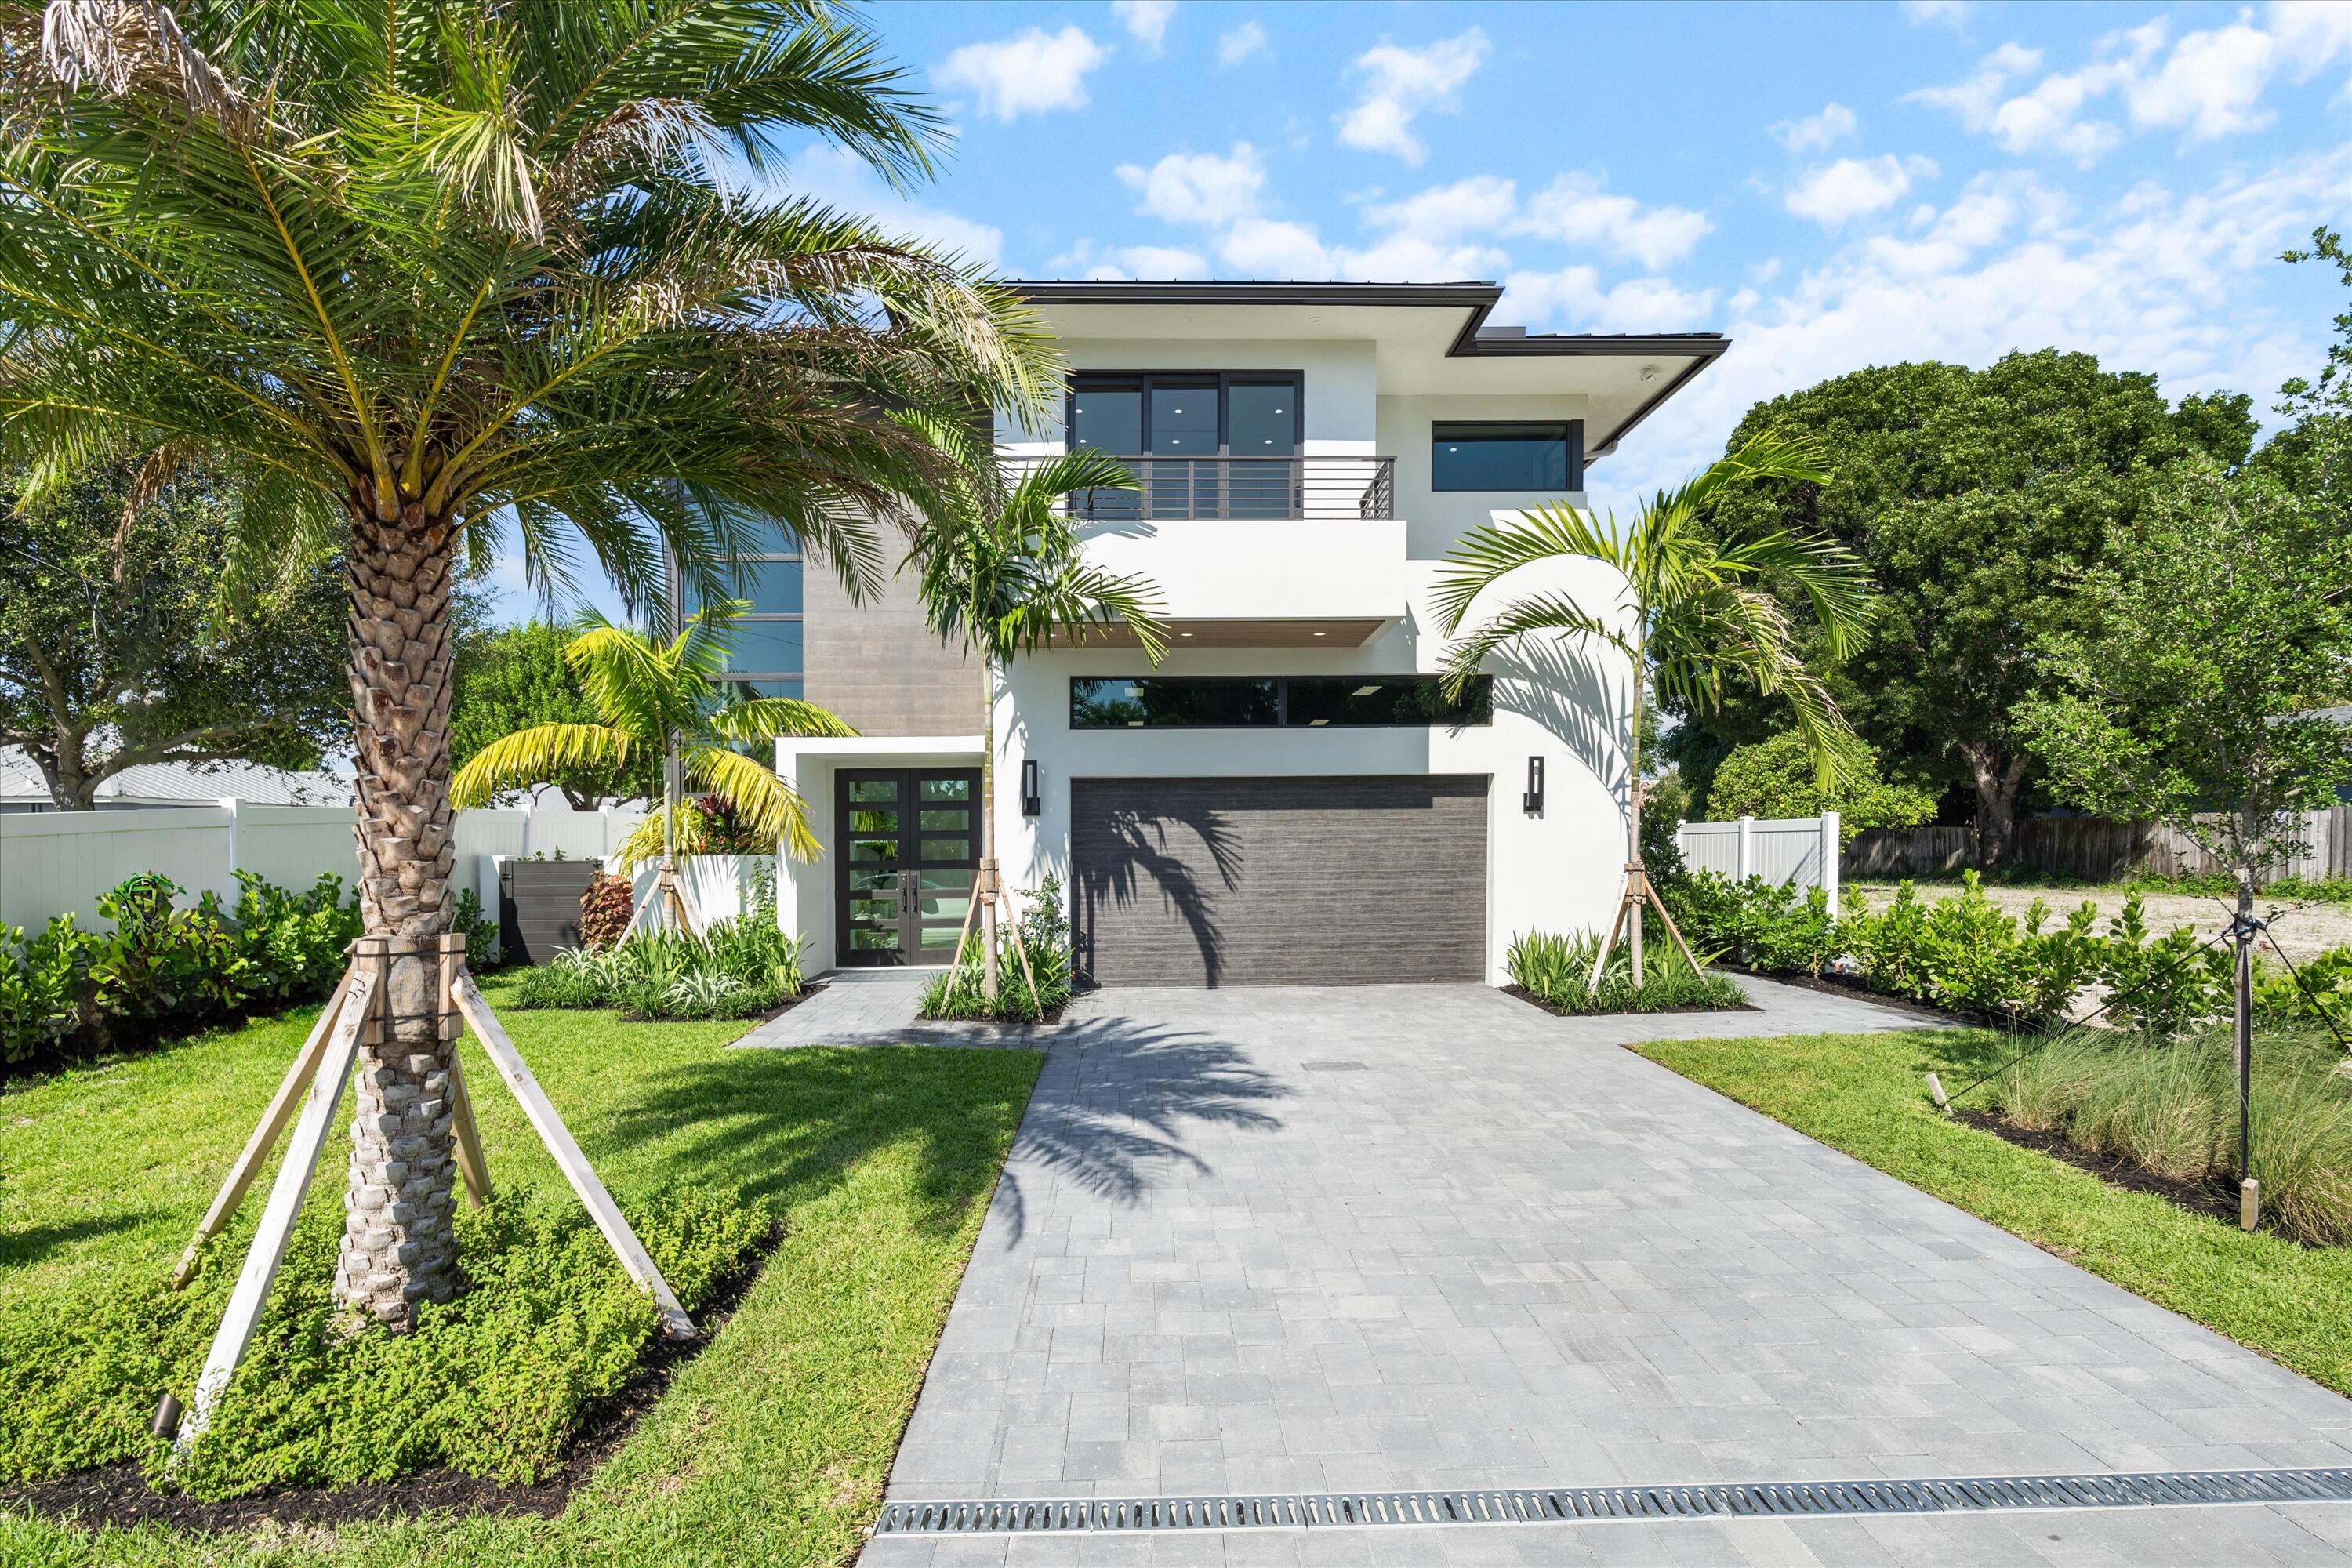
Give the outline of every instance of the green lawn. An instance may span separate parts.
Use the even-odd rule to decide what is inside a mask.
[[[1632,1047],[1655,1061],[2201,1323],[2336,1391],[2352,1394],[2352,1248],[2306,1248],[2270,1233],[2248,1234],[2223,1221],[2189,1214],[2156,1195],[2116,1189],[2077,1167],[1938,1115],[1927,1099],[1922,1075],[1935,1069],[1953,1091],[2005,1059],[2011,1047],[2004,1037],[1982,1032],[1922,1031],[1879,1035],[1655,1042]]]
[[[1041,1059],[1030,1052],[926,1048],[729,1052],[743,1023],[627,1025],[608,1015],[506,1011],[500,1016],[607,1184],[625,1206],[687,1184],[773,1200],[786,1215],[787,1237],[716,1342],[682,1369],[665,1398],[559,1520],[425,1520],[224,1537],[152,1529],[95,1534],[0,1510],[0,1563],[18,1563],[666,1564],[833,1563],[853,1553],[868,1521]],[[162,1052],[0,1089],[0,1312],[37,1311],[71,1275],[96,1272],[142,1282],[168,1270],[308,1026],[307,1014],[216,1034]],[[494,1184],[571,1202],[551,1162],[469,1040],[466,1058]],[[340,1163],[312,1187],[312,1205],[340,1202]]]

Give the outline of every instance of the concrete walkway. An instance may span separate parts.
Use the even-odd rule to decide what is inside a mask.
[[[2352,1405],[2175,1316],[1616,1047],[1629,1037],[1916,1027],[1916,1019],[1857,1001],[1751,982],[1761,1014],[1569,1021],[1482,987],[1105,992],[1081,1001],[1082,1026],[1054,1044],[891,1478],[891,1498],[1042,1498],[2042,1473],[2352,1464]],[[2352,1561],[2352,1508],[2306,1505],[2063,1514],[1214,1533],[877,1539],[866,1564],[947,1562],[2037,1562]]]

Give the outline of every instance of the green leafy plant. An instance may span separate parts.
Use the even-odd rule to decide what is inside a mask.
[[[55,921],[37,936],[27,941],[21,927],[0,927],[0,1066],[12,1068],[42,1060],[58,1052],[81,1024],[89,966],[98,942],[94,936],[79,930],[70,913]]]
[[[452,930],[467,937],[467,966],[476,973],[486,973],[499,967],[502,958],[499,923],[484,910],[478,894],[472,889],[460,889],[455,904]]]
[[[957,966],[930,980],[924,988],[918,1013],[921,1017],[973,1021],[1035,1022],[1066,1004],[1073,991],[1074,955],[1060,879],[1049,875],[1024,899],[1019,931],[1030,962],[1026,973],[1017,959],[1008,960],[1002,973],[997,1001],[993,1007],[986,1001],[981,983],[984,951],[978,932],[966,939]]]
[[[1736,1008],[1747,1006],[1745,995],[1728,976],[1704,971],[1694,972],[1671,944],[1661,942],[1645,951],[1643,984],[1633,985],[1629,951],[1622,945],[1614,949],[1595,989],[1590,984],[1600,939],[1590,933],[1570,937],[1529,931],[1513,939],[1505,963],[1514,985],[1557,1011],[1580,1014],[1696,1008]]]
[[[179,910],[173,902],[184,891],[166,877],[148,872],[129,879],[98,899],[98,913],[113,922],[113,930],[100,936],[88,970],[98,1011],[107,1022],[182,1028],[226,1016],[251,979],[248,964],[213,894],[205,892],[193,910]]]
[[[1832,778],[1825,785],[1821,777],[1812,738],[1799,731],[1787,729],[1768,739],[1732,750],[1715,773],[1706,805],[1709,819],[1812,817],[1831,809],[1840,813],[1841,843],[1849,843],[1864,829],[1904,827],[1931,821],[1937,812],[1937,797],[1916,786],[1885,780],[1876,751],[1849,731],[1831,731],[1822,742],[1839,757]]]
[[[315,1210],[300,1226],[246,1364],[225,1395],[204,1441],[177,1464],[145,1428],[156,1401],[167,1389],[186,1399],[236,1270],[208,1267],[184,1292],[96,1281],[58,1310],[0,1314],[0,1479],[34,1480],[122,1459],[143,1459],[152,1482],[209,1500],[276,1487],[389,1481],[437,1464],[509,1484],[539,1480],[554,1469],[584,1414],[629,1379],[657,1325],[650,1299],[627,1278],[593,1226],[576,1208],[502,1193],[481,1209],[457,1212],[474,1289],[451,1303],[424,1307],[411,1333],[351,1328],[331,1297],[337,1239],[331,1213]],[[771,1211],[687,1188],[629,1220],[688,1310],[698,1310],[774,1231]],[[242,1224],[213,1246],[230,1256],[250,1237]]]
[[[297,894],[282,889],[250,872],[236,871],[241,894],[233,912],[247,996],[268,1001],[287,1001],[326,993],[348,964],[347,948],[362,931],[356,904],[342,901],[341,878],[323,872],[309,890]]]

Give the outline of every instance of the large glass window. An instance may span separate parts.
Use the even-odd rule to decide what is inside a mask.
[[[1433,426],[1432,486],[1434,490],[1539,491],[1574,490],[1582,489],[1582,421],[1545,423],[1438,423]]]
[[[1139,491],[1093,491],[1080,502],[1087,515],[1099,518],[1182,517],[1279,518],[1298,515],[1301,491],[1297,458],[1302,429],[1300,376],[1282,372],[1171,372],[1080,375],[1073,379],[1068,415],[1069,444],[1133,458]]]
[[[734,628],[734,644],[727,668],[730,676],[762,695],[799,697],[803,671],[803,565],[797,539],[786,524],[769,520],[757,525],[745,552],[730,557],[723,580],[725,595],[747,606]]]
[[[1486,724],[1492,720],[1491,677],[1475,677],[1459,700],[1447,698],[1439,676],[1357,676],[1300,677],[1115,677],[1071,679],[1072,729],[1344,727]]]

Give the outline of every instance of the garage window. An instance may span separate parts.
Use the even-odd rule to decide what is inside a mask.
[[[1458,699],[1447,696],[1442,677],[1353,675],[1303,677],[1106,677],[1072,679],[1070,721],[1073,730],[1484,725],[1492,720],[1492,680],[1486,676],[1475,677]]]

